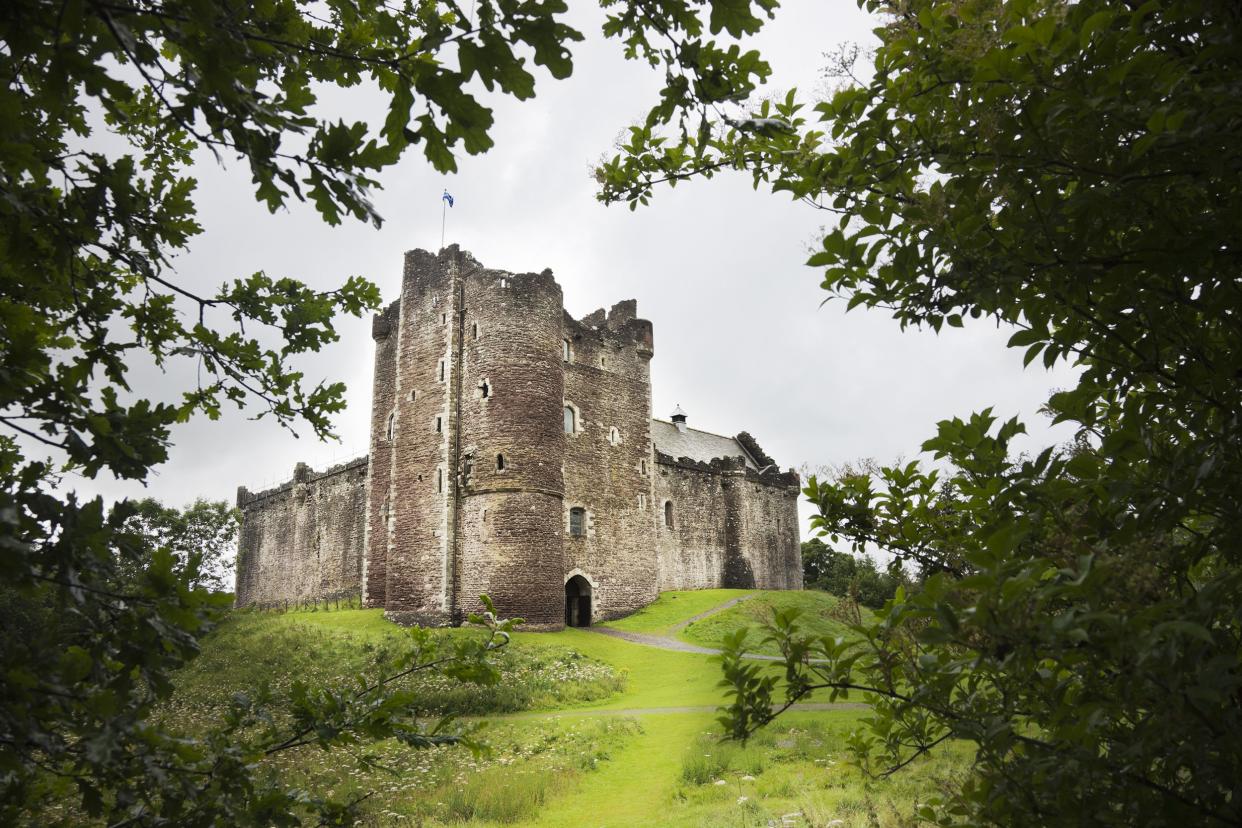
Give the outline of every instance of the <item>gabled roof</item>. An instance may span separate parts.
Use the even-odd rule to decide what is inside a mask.
[[[734,438],[686,427],[684,432],[678,430],[677,426],[667,421],[653,418],[651,422],[651,437],[656,449],[662,453],[674,458],[687,457],[696,461],[705,463],[719,457],[741,457],[749,468],[758,470],[758,466],[738,441]]]

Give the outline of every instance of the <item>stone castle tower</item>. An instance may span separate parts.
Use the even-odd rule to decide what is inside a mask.
[[[690,429],[680,409],[670,421],[652,420],[650,362],[654,354],[652,326],[629,300],[576,321],[563,311],[562,292],[550,272],[518,274],[485,268],[453,245],[436,255],[419,249],[406,255],[400,298],[374,319],[375,360],[370,455],[319,474],[300,464],[290,483],[259,495],[239,489],[243,520],[237,582],[238,605],[314,600],[355,593],[403,623],[456,624],[488,593],[502,613],[545,629],[623,615],[651,602],[661,590],[720,586],[801,588],[796,473],[780,471],[745,432],[733,438]]]

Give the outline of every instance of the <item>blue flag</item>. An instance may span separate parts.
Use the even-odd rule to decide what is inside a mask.
[[[449,207],[453,207],[454,203],[454,197],[445,190],[443,193],[442,198],[443,201],[447,202]]]

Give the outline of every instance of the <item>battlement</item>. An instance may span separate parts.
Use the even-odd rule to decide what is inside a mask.
[[[357,469],[365,469],[368,463],[368,456],[364,455],[358,458],[334,465],[321,472],[314,471],[308,464],[301,462],[296,463],[291,479],[272,488],[252,493],[244,486],[238,486],[236,497],[236,507],[243,510],[252,505],[271,498],[292,493],[297,485],[306,485]]]

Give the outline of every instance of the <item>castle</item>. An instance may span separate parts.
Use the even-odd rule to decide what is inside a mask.
[[[730,438],[690,428],[679,408],[668,421],[652,418],[650,362],[654,352],[652,324],[638,317],[634,299],[574,321],[563,309],[562,291],[550,272],[517,274],[485,268],[454,244],[436,255],[419,249],[406,254],[401,297],[373,319],[375,359],[370,455],[318,473],[299,463],[290,482],[264,492],[237,491],[242,517],[235,598],[239,607],[357,596],[401,623],[453,624],[479,608],[478,595],[489,594],[504,617],[524,617],[527,628],[552,629],[618,617],[647,605],[663,590],[723,587],[802,588],[795,471],[782,472],[746,432]]]

